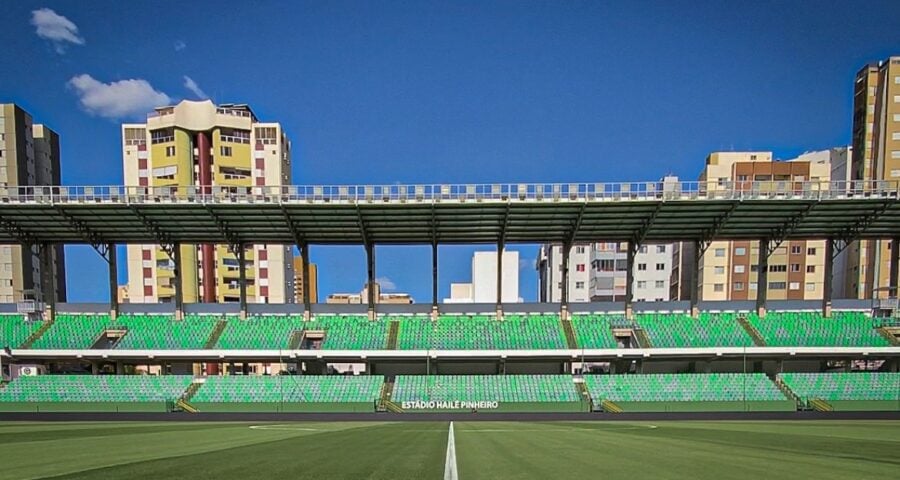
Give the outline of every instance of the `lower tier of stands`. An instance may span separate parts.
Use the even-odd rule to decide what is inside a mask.
[[[791,411],[796,409],[796,404],[767,377],[763,374],[712,373],[708,374],[657,374],[635,375],[589,375],[584,377],[584,383],[593,400],[599,403],[604,410],[634,412],[733,411]]]
[[[455,411],[462,410],[527,411],[586,411],[588,407],[587,399],[580,397],[570,375],[444,375],[416,376],[402,375],[396,377],[391,400],[403,410]]]
[[[269,411],[274,412],[372,412],[380,398],[384,377],[376,375],[366,376],[223,376],[208,377],[189,401],[201,412]]]
[[[882,372],[843,372],[839,373],[782,373],[777,377],[796,395],[803,406],[828,411],[871,410],[900,410],[900,373]]]
[[[0,391],[0,411],[33,411],[44,412],[77,411],[130,412],[138,411],[165,412],[172,409],[173,404],[186,390],[192,382],[192,377],[180,375],[156,376],[122,375],[96,376],[80,375],[42,375],[30,377],[19,377]]]
[[[377,375],[345,376],[226,376],[194,377],[182,375],[151,376],[129,375],[47,375],[17,378],[0,390],[0,412],[48,412],[71,411],[122,412],[164,412],[187,406],[203,412],[373,412],[380,406],[392,411],[586,412],[591,409],[610,412],[793,411],[797,409],[900,411],[900,373],[874,372],[843,373],[788,373],[779,375],[774,381],[763,374],[663,374],[587,375],[582,378],[569,375],[399,375],[392,379]]]

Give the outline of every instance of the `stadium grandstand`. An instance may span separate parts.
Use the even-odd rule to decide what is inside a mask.
[[[59,187],[11,189],[0,197],[0,243],[26,245],[89,244],[109,262],[111,304],[58,303],[52,298],[0,306],[0,342],[5,384],[0,391],[0,412],[398,413],[447,412],[571,413],[692,412],[900,411],[900,319],[897,306],[898,248],[891,252],[892,288],[874,300],[831,300],[828,285],[822,301],[768,300],[762,287],[756,301],[702,301],[698,292],[695,262],[690,301],[634,302],[631,281],[621,302],[568,303],[565,268],[561,303],[440,304],[437,300],[437,245],[470,243],[493,244],[500,250],[510,243],[557,242],[565,254],[576,242],[605,241],[627,242],[629,276],[640,245],[666,241],[693,242],[700,253],[714,240],[754,240],[763,253],[790,239],[826,239],[826,271],[835,255],[856,239],[900,239],[900,193],[895,182],[744,182],[733,185],[646,182],[619,184],[422,185],[205,188]],[[431,304],[377,305],[370,287],[366,304],[346,305],[304,304],[247,304],[246,282],[241,282],[238,303],[185,303],[176,277],[174,303],[120,305],[116,300],[117,244],[163,244],[178,272],[180,243],[226,244],[239,254],[247,243],[297,245],[307,259],[311,244],[358,244],[366,247],[368,287],[375,285],[374,244],[431,245],[433,254],[433,296]],[[502,291],[502,275],[497,276],[497,299]],[[763,254],[759,271],[767,271]]]

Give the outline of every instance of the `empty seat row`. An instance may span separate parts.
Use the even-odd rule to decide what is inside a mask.
[[[710,373],[708,374],[647,374],[625,375],[586,375],[583,381],[595,403],[605,400],[616,402],[655,402],[740,401],[784,401],[787,397],[762,373],[745,374],[735,373]]]
[[[315,402],[332,403],[355,402],[373,402],[379,398],[384,377],[376,375],[364,376],[220,376],[208,377],[191,399],[191,403],[268,403],[287,402],[298,403]]]
[[[156,376],[136,375],[41,375],[32,377],[19,377],[5,388],[0,390],[0,402],[158,402],[173,401],[181,397],[192,381],[192,376],[176,375]]]
[[[398,317],[399,326],[398,349],[441,349],[445,350],[480,349],[563,349],[567,348],[564,336],[558,315],[521,315],[511,314],[505,316],[503,320],[498,320],[492,315],[442,315],[434,322],[427,316]]]
[[[894,372],[835,372],[833,373],[783,373],[778,376],[800,399],[806,402],[812,399],[819,399],[828,401],[851,400],[889,400],[900,401],[900,373]]]

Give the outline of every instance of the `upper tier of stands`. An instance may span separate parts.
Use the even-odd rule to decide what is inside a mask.
[[[379,397],[384,377],[379,375],[366,375],[362,376],[209,376],[190,400],[194,403],[257,403],[266,402],[270,403],[285,402],[299,403],[312,402],[332,403],[349,402],[375,402]]]
[[[736,313],[719,313],[715,314],[703,312],[696,319],[685,313],[657,314],[642,314],[636,315],[636,322],[646,332],[652,347],[661,348],[694,347],[748,347],[754,345],[752,338],[738,321]]]
[[[900,373],[892,372],[836,372],[834,373],[783,373],[778,376],[801,400],[820,399],[828,401],[851,400],[895,400],[900,401]]]
[[[43,325],[43,321],[34,321],[28,320],[21,314],[0,314],[0,348],[10,347],[11,348],[18,348],[35,332]]]
[[[161,376],[118,375],[99,376],[87,375],[40,375],[32,377],[20,377],[0,391],[0,402],[164,402],[177,400],[192,382],[192,376],[173,375]]]
[[[301,316],[271,315],[267,316],[252,316],[242,321],[237,316],[221,317],[227,322],[214,348],[225,349],[290,349],[290,339],[294,332],[302,329],[303,320]]]
[[[654,374],[632,375],[585,375],[584,380],[588,391],[596,403],[605,400],[616,402],[662,402],[735,401],[767,401],[786,400],[785,395],[762,373],[745,374],[733,373],[711,373],[709,374]]]
[[[427,316],[398,317],[399,324],[398,349],[406,350],[415,349],[471,350],[484,349],[563,349],[567,348],[559,317],[551,314],[531,315],[507,314],[502,321],[497,321],[493,315],[442,315],[434,322]]]
[[[317,314],[308,322],[299,315],[254,315],[244,321],[233,315],[189,315],[177,322],[171,314],[126,314],[111,322],[109,314],[84,314],[62,313],[29,347],[36,349],[91,349],[106,329],[124,330],[125,334],[114,346],[118,349],[201,349],[205,348],[263,350],[310,348],[329,350],[425,350],[564,349],[572,347],[566,339],[568,329],[575,348],[594,349],[619,348],[613,332],[617,329],[636,329],[652,348],[752,347],[756,337],[760,346],[787,347],[816,346],[877,347],[890,346],[890,342],[877,331],[878,323],[865,313],[857,311],[834,311],[830,319],[810,311],[773,312],[762,318],[747,312],[701,313],[697,319],[685,313],[639,313],[630,321],[621,314],[573,314],[570,322],[561,322],[558,314],[507,314],[499,321],[493,314],[479,315],[445,314],[432,321],[429,315],[385,315],[371,321],[364,315]],[[42,322],[26,322],[20,315],[0,315],[4,347],[18,348],[42,326]],[[316,334],[315,341],[300,347],[300,334],[304,332],[324,332],[324,341]]]
[[[570,375],[439,375],[421,376],[401,375],[396,377],[392,398],[394,402],[417,401],[454,401],[462,399],[468,401],[531,402],[576,402],[580,400]]]
[[[875,323],[871,317],[863,312],[851,311],[834,311],[829,319],[824,317],[819,313],[806,311],[784,312],[771,311],[766,314],[765,318],[759,318],[755,313],[747,314],[747,321],[759,331],[768,346],[807,346],[811,347],[832,346],[852,347],[857,346],[890,346],[889,342],[877,332]]]
[[[174,317],[166,315],[147,315],[135,314],[118,316],[115,321],[110,323],[111,328],[121,328],[126,329],[127,333],[116,346],[117,349],[204,349],[216,325],[219,317],[208,315],[188,315],[181,321],[175,321]]]

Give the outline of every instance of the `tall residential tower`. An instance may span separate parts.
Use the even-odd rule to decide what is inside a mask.
[[[863,67],[856,75],[854,86],[851,172],[853,180],[859,180],[862,187],[878,181],[900,182],[900,57],[891,57],[886,60]],[[871,298],[875,289],[889,286],[891,242],[886,240],[867,240],[856,242],[848,247],[849,255],[846,268],[847,290],[853,297]]]
[[[221,187],[226,191],[248,191],[251,187],[288,185],[291,181],[290,143],[280,124],[259,121],[248,105],[223,104],[217,106],[208,101],[182,101],[177,105],[158,108],[148,116],[146,123],[122,125],[125,184],[131,187],[164,188],[191,186]],[[229,245],[180,245],[182,290],[184,302],[238,302],[240,293],[238,257]],[[284,245],[245,245],[247,300],[252,303],[289,303],[293,298],[292,248]],[[129,295],[132,303],[169,302],[174,300],[174,261],[164,249],[157,245],[129,245],[127,250]]]
[[[46,126],[33,123],[31,115],[15,104],[0,104],[0,187],[4,191],[24,186],[56,186],[61,185],[59,136]],[[66,287],[64,252],[62,244],[49,246],[44,256],[41,246],[31,246],[31,252],[21,246],[0,246],[0,303],[9,303],[27,300],[48,301],[52,294],[57,302],[66,301]]]

